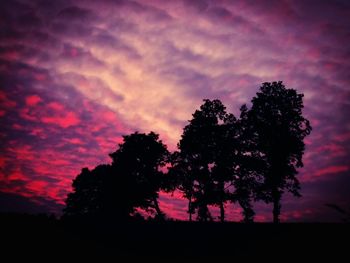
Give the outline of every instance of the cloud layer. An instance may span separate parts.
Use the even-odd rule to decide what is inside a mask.
[[[155,130],[171,149],[175,149],[183,127],[204,98],[220,98],[235,115],[242,103],[249,103],[261,83],[266,81],[283,80],[286,86],[305,94],[305,116],[311,120],[313,131],[307,141],[304,167],[300,172],[303,198],[298,200],[285,196],[284,220],[331,220],[324,203],[335,203],[345,206],[350,206],[349,191],[342,186],[350,184],[349,150],[350,146],[350,127],[348,113],[350,109],[350,47],[350,7],[347,1],[217,1],[163,1],[159,0],[139,1],[75,1],[67,0],[48,2],[36,0],[11,0],[0,4],[0,134],[1,141],[0,172],[0,191],[34,199],[38,197],[61,204],[70,188],[71,181],[84,166],[93,167],[102,162],[109,162],[107,154],[115,150],[123,134],[137,130],[143,132]],[[185,203],[179,196],[171,197],[162,193],[161,206],[166,212],[176,218],[185,218]],[[270,220],[269,208],[257,203],[259,220]],[[239,220],[239,208],[229,205],[229,218]]]

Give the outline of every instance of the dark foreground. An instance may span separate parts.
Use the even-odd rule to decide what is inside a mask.
[[[20,259],[53,261],[60,260],[72,261],[95,260],[99,262],[223,262],[239,262],[243,259],[247,260],[252,259],[284,262],[287,261],[302,262],[306,259],[325,259],[349,261],[349,250],[350,224],[304,224],[296,223],[275,225],[263,223],[250,224],[234,223],[222,223],[156,222],[137,222],[126,224],[112,224],[108,222],[81,222],[69,223],[60,221],[42,216],[34,216],[10,214],[1,214],[0,218],[1,234],[1,250],[2,258],[8,258],[7,262],[13,262]]]

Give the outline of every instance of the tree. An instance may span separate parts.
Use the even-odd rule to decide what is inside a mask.
[[[173,155],[171,173],[176,173],[178,176],[178,189],[183,192],[185,198],[189,200],[188,210],[190,222],[195,209],[198,213],[198,220],[203,221],[213,220],[207,206],[212,204],[220,206],[220,220],[224,221],[224,204],[228,199],[228,193],[225,187],[225,183],[230,180],[232,174],[230,170],[232,166],[226,163],[232,161],[231,156],[226,144],[227,140],[227,135],[226,122],[233,121],[234,119],[233,115],[227,114],[225,106],[218,100],[204,100],[204,104],[193,114],[193,118],[185,128],[180,141],[178,145],[179,151]]]
[[[168,178],[170,178],[171,182],[169,185],[172,186],[167,189],[169,192],[174,191],[177,189],[183,193],[184,198],[188,199],[188,209],[187,211],[189,215],[189,221],[192,222],[192,216],[195,212],[194,206],[192,205],[193,201],[194,191],[195,179],[195,175],[192,170],[188,159],[184,155],[177,151],[175,151],[171,156],[171,167],[168,172]]]
[[[303,102],[303,94],[299,94],[293,89],[287,89],[281,82],[263,83],[258,93],[252,100],[252,106],[247,115],[247,124],[251,132],[254,136],[256,150],[265,163],[265,169],[260,173],[263,177],[263,182],[259,185],[258,197],[268,203],[273,202],[273,220],[275,223],[279,222],[279,218],[281,206],[281,199],[282,195],[285,191],[289,191],[295,196],[300,196],[299,190],[300,184],[296,176],[298,168],[303,166],[302,158],[305,148],[304,139],[311,131],[310,122],[302,116]]]
[[[107,197],[108,192],[107,185],[109,185],[110,178],[111,174],[111,165],[100,165],[93,169],[92,171],[87,168],[83,168],[80,174],[74,179],[72,184],[73,192],[68,194],[66,201],[66,206],[64,210],[64,217],[95,216],[101,216],[111,212],[110,202]]]
[[[110,219],[116,219],[120,221],[125,221],[130,219],[130,215],[135,212],[135,202],[137,197],[134,193],[132,182],[129,178],[116,174],[113,166],[109,165],[99,165],[92,170],[84,167],[81,172],[72,182],[73,192],[68,194],[66,201],[66,206],[64,210],[64,217],[84,217]]]
[[[216,127],[213,140],[216,149],[213,151],[214,161],[212,165],[211,172],[212,179],[214,183],[213,201],[212,202],[220,208],[220,221],[223,222],[225,218],[224,204],[229,200],[231,195],[230,190],[230,186],[233,185],[236,179],[236,172],[239,158],[237,158],[240,151],[237,147],[239,146],[238,137],[238,130],[237,121],[233,114],[225,113],[223,118]]]
[[[249,113],[248,109],[246,105],[242,105],[240,109],[240,117],[236,123],[236,144],[235,151],[236,149],[235,164],[236,168],[234,172],[234,176],[233,181],[234,191],[231,196],[231,200],[238,203],[242,207],[243,221],[247,223],[253,222],[255,213],[253,209],[252,202],[253,200],[257,199],[257,191],[263,179],[261,175],[265,168],[265,163],[256,147],[257,141],[257,137],[254,131],[252,124],[249,119],[248,113]]]
[[[116,218],[120,220],[128,220],[133,213],[135,213],[137,208],[144,209],[148,211],[155,210],[158,218],[165,218],[159,207],[158,200],[158,193],[162,185],[164,173],[159,169],[166,164],[169,153],[165,145],[158,139],[158,135],[152,132],[148,134],[141,134],[136,132],[130,135],[124,136],[124,142],[118,146],[120,148],[110,155],[113,160],[112,165],[100,165],[93,169],[83,168],[81,173],[72,181],[73,192],[68,195],[64,212],[64,217],[79,216],[88,216],[108,218]]]
[[[169,157],[169,153],[166,146],[159,140],[159,136],[153,132],[146,134],[136,132],[134,133],[123,137],[124,139],[124,143],[120,145],[119,149],[110,155],[113,161],[112,164],[113,173],[117,176],[118,180],[121,180],[126,187],[124,189],[125,200],[130,200],[132,209],[139,208],[144,209],[147,211],[155,210],[158,218],[163,218],[164,214],[160,209],[158,202],[158,198],[164,176],[164,174],[160,169],[165,166]]]

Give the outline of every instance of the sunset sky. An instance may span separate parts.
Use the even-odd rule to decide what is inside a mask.
[[[71,182],[84,166],[92,168],[101,163],[111,163],[108,154],[116,150],[124,135],[136,131],[144,132],[155,131],[171,151],[175,150],[183,128],[205,98],[222,100],[229,110],[237,116],[241,104],[250,102],[262,82],[280,80],[289,88],[293,88],[304,94],[304,116],[310,120],[313,130],[306,142],[304,165],[299,174],[303,197],[298,199],[285,194],[282,204],[282,221],[339,221],[342,217],[324,204],[333,203],[350,210],[350,11],[350,2],[346,0],[332,1],[311,0],[307,1],[264,1],[184,0],[180,1],[144,0],[127,1],[121,0],[84,1],[70,0],[54,1],[32,0],[12,0],[0,2],[0,211],[45,212],[58,212],[62,209],[66,195],[71,189]],[[177,192],[173,196],[161,193],[160,205],[167,215],[176,219],[186,219],[186,203]],[[256,203],[257,221],[268,221],[272,219],[271,206]],[[239,205],[227,204],[228,219],[237,221],[241,219]],[[217,209],[212,211],[217,217]]]

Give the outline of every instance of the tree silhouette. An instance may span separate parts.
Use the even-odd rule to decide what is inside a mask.
[[[184,128],[184,132],[178,145],[179,151],[173,154],[172,163],[172,168],[169,172],[178,174],[178,189],[183,192],[185,198],[189,200],[188,210],[190,222],[192,219],[192,215],[196,209],[198,216],[198,220],[203,221],[213,220],[207,205],[218,205],[220,208],[220,220],[224,222],[224,204],[228,199],[228,191],[224,184],[230,181],[232,174],[232,153],[229,138],[230,131],[227,126],[235,121],[233,115],[227,113],[224,105],[218,100],[204,100],[204,104],[193,114],[193,118],[188,125]]]
[[[123,137],[124,139],[124,143],[120,145],[119,149],[110,155],[113,161],[112,164],[113,173],[117,175],[118,180],[124,182],[125,187],[124,194],[126,198],[132,202],[131,206],[133,209],[138,208],[144,209],[147,211],[155,210],[158,218],[164,218],[164,213],[160,210],[158,202],[158,194],[161,188],[164,175],[161,169],[167,162],[169,157],[169,153],[166,147],[159,138],[159,136],[153,132],[146,134],[136,132],[134,133]]]
[[[212,179],[214,183],[213,204],[219,206],[220,210],[220,221],[223,222],[225,218],[224,203],[229,200],[231,196],[230,191],[230,187],[236,179],[236,172],[239,159],[237,158],[240,151],[238,148],[238,131],[237,121],[233,114],[226,113],[226,110],[224,106],[224,112],[223,119],[218,118],[219,122],[217,126],[216,124],[214,135],[213,142],[215,148],[213,152],[214,162],[212,165],[211,172]]]
[[[184,198],[188,199],[188,209],[187,211],[189,215],[189,221],[192,221],[192,216],[195,212],[195,209],[193,205],[194,190],[195,180],[195,173],[192,171],[190,161],[185,155],[180,153],[179,151],[175,151],[171,156],[171,167],[168,172],[168,178],[171,178],[172,183],[170,185],[172,186],[167,190],[172,191],[176,189],[180,190],[183,194]]]
[[[100,165],[93,169],[92,171],[87,168],[83,168],[80,174],[74,179],[72,184],[73,192],[68,194],[66,201],[66,206],[64,210],[64,217],[95,216],[105,216],[109,213],[113,213],[112,212],[110,205],[110,198],[106,196],[111,192],[108,190],[108,186],[111,180],[111,165]],[[115,213],[118,211],[113,211]]]
[[[299,94],[293,89],[286,89],[282,82],[263,83],[258,93],[252,100],[252,107],[247,113],[247,125],[254,136],[250,139],[255,141],[255,146],[261,157],[265,162],[265,170],[260,174],[264,177],[259,189],[258,197],[268,203],[273,202],[273,220],[275,223],[279,222],[279,218],[281,206],[280,202],[282,195],[286,190],[290,192],[295,196],[300,196],[299,190],[301,185],[296,177],[297,173],[297,168],[303,166],[302,158],[305,148],[303,140],[311,131],[311,127],[309,121],[302,116],[303,100],[303,94]]]
[[[110,154],[112,165],[100,165],[93,169],[83,168],[80,174],[72,181],[73,192],[68,194],[64,216],[94,216],[127,220],[140,209],[156,213],[156,219],[164,219],[165,216],[158,204],[159,190],[169,191],[180,190],[188,201],[189,220],[192,221],[192,216],[196,211],[198,220],[203,221],[213,220],[208,207],[212,205],[220,207],[220,221],[225,221],[225,205],[227,201],[238,202],[243,210],[244,222],[252,222],[255,214],[252,204],[253,200],[262,200],[268,203],[273,203],[273,214],[274,222],[279,222],[282,195],[286,190],[299,197],[300,184],[296,177],[298,168],[303,166],[302,157],[305,149],[304,138],[312,131],[309,121],[302,116],[303,96],[292,89],[286,89],[282,82],[262,83],[260,90],[252,100],[252,105],[249,110],[245,104],[240,108],[240,119],[236,119],[233,114],[227,113],[226,108],[220,100],[205,100],[198,110],[194,111],[193,117],[185,127],[178,146],[178,150],[171,155],[157,134],[153,132],[147,134],[136,132],[123,137],[123,142],[116,151]],[[167,174],[164,173],[166,164],[170,162],[171,166]]]
[[[118,146],[120,148],[110,155],[113,160],[112,165],[100,165],[90,171],[88,168],[83,168],[81,173],[72,182],[73,192],[68,195],[64,212],[64,217],[77,216],[89,216],[111,218],[116,218],[120,220],[128,220],[133,213],[139,208],[149,211],[155,210],[157,214],[156,218],[165,218],[159,207],[158,200],[158,193],[161,187],[164,173],[159,169],[165,165],[169,154],[164,144],[158,139],[158,135],[152,132],[148,134],[141,134],[136,132],[130,135],[124,136],[124,142]]]
[[[236,167],[233,180],[233,184],[235,189],[231,197],[231,201],[239,203],[243,210],[242,213],[244,218],[243,222],[253,222],[255,213],[253,209],[252,202],[254,199],[258,199],[257,194],[258,189],[263,179],[262,174],[266,165],[264,159],[261,158],[260,153],[257,149],[256,145],[257,141],[257,137],[254,131],[253,123],[250,122],[248,115],[248,109],[246,105],[243,105],[240,109],[240,117],[237,121],[236,126],[236,146],[235,148],[237,153],[235,157],[236,159],[235,163]]]

